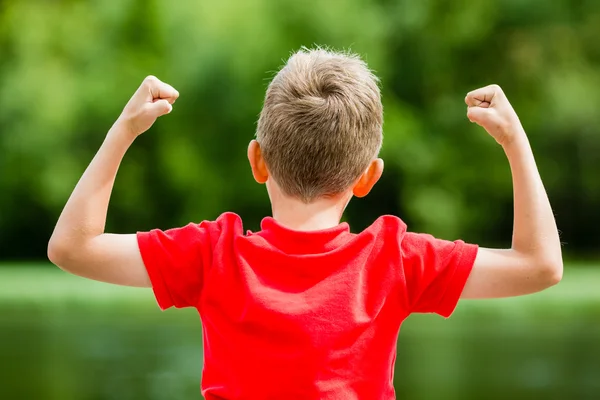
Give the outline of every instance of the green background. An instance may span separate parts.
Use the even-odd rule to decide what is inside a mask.
[[[245,156],[247,144],[252,139],[267,83],[293,50],[316,44],[352,50],[362,55],[381,78],[385,112],[384,175],[369,197],[351,202],[345,217],[356,232],[384,213],[399,215],[413,231],[427,232],[446,239],[462,239],[489,247],[510,245],[512,222],[512,188],[509,168],[502,150],[484,131],[468,122],[463,98],[468,91],[494,82],[502,86],[516,109],[528,133],[555,213],[567,262],[564,282],[546,292],[518,299],[464,302],[450,320],[418,315],[406,322],[400,337],[396,382],[400,399],[484,399],[493,398],[600,399],[600,304],[599,293],[600,155],[600,2],[593,0],[499,0],[495,1],[439,0],[219,0],[0,0],[0,397],[46,399],[161,399],[198,397],[201,360],[200,322],[191,310],[159,312],[149,291],[110,286],[71,277],[46,263],[46,244],[66,199],[131,94],[146,75],[153,74],[177,88],[181,94],[173,112],[138,139],[125,158],[112,197],[107,230],[122,233],[186,225],[233,211],[241,215],[247,229],[255,230],[270,211],[266,190],[252,180]]]

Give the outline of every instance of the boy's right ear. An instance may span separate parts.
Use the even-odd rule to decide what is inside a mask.
[[[268,170],[266,164],[262,155],[262,152],[259,144],[256,140],[252,140],[248,147],[248,160],[249,160],[252,172],[254,178],[258,183],[263,184],[267,182],[268,178]]]

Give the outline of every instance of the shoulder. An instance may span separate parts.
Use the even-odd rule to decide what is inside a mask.
[[[407,231],[407,227],[406,223],[396,216],[390,215],[383,215],[378,218],[369,226],[363,231],[363,233],[386,237],[391,236],[397,236],[401,238],[405,235]]]
[[[438,239],[429,234],[412,232],[408,230],[407,224],[400,218],[392,215],[383,215],[376,220],[358,236],[365,235],[375,242],[387,248],[391,247],[397,249],[405,256],[415,255],[419,257],[426,252],[434,252],[444,250],[452,250],[461,241],[453,242]]]
[[[235,213],[231,212],[226,212],[219,215],[216,219],[212,220],[203,220],[201,223],[191,222],[183,228],[190,231],[201,230],[207,230],[212,232],[227,231],[236,231],[243,232],[243,226],[241,217]]]
[[[407,232],[407,225],[398,217],[390,215],[384,215],[379,217],[369,226],[355,236],[354,242],[358,243],[358,246],[376,253],[385,254],[392,258],[398,257],[402,252],[401,247]]]
[[[234,235],[243,233],[243,227],[241,218],[236,214],[231,212],[227,212],[220,215],[214,220],[204,220],[201,222],[190,222],[186,225],[165,230],[158,229],[154,229],[148,232],[137,232],[138,236],[147,237],[167,238],[178,241],[192,241],[208,237],[218,237],[224,234]]]
[[[233,212],[225,212],[218,217],[212,224],[221,229],[225,229],[237,233],[243,233],[243,225],[241,217],[237,214]]]
[[[205,220],[199,223],[190,223],[184,228],[189,235],[205,235],[211,238],[212,243],[224,238],[231,238],[243,235],[243,225],[241,217],[235,213],[231,212],[225,212],[220,215],[214,220]]]

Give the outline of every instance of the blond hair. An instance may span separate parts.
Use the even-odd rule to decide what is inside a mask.
[[[286,195],[298,198],[307,203],[321,197],[334,195],[344,192],[359,178],[379,152],[382,141],[383,110],[377,78],[359,56],[348,53],[339,53],[319,48],[311,50],[303,48],[291,56],[269,85],[258,123],[256,136],[271,175]]]

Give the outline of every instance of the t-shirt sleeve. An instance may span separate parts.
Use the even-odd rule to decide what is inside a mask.
[[[212,256],[211,236],[219,233],[215,222],[203,222],[199,224],[191,223],[184,227],[172,229],[164,231],[157,229],[147,232],[138,232],[137,237],[139,248],[150,279],[155,296],[159,306],[163,310],[174,306],[178,308],[197,306],[204,282],[204,269],[210,267]]]
[[[455,309],[471,271],[478,251],[478,245],[468,244],[460,240],[454,241],[449,241],[437,239],[430,235],[414,233],[406,233],[402,241],[401,247],[404,273],[406,281],[409,307],[411,312],[420,313],[436,313],[446,318],[450,316]]]

